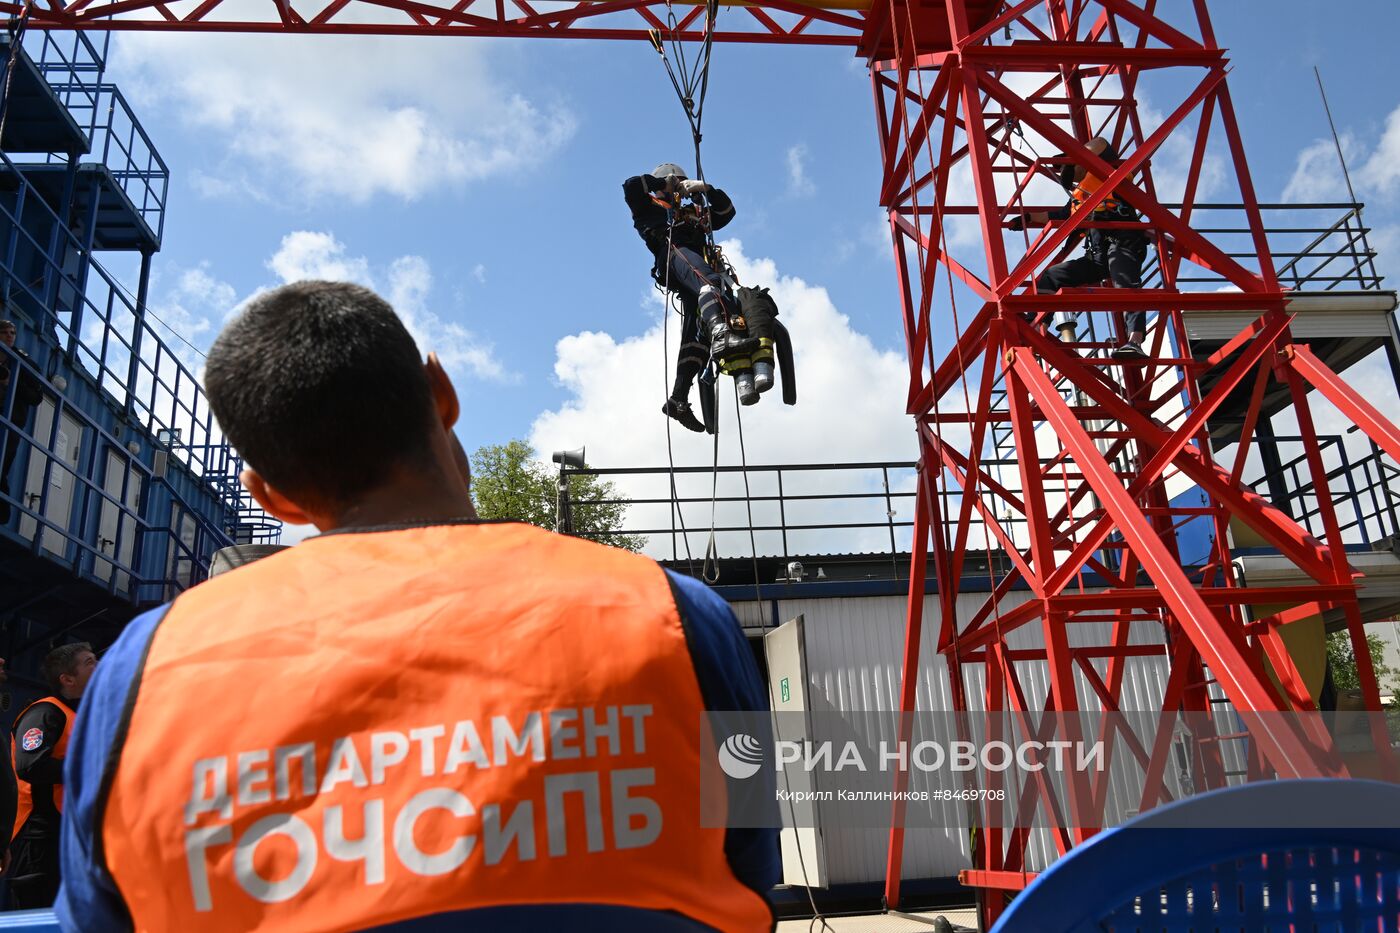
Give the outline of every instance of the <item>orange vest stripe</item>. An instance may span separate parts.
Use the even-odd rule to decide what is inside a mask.
[[[1079,183],[1071,195],[1077,205],[1083,205],[1102,185],[1103,179],[1089,172]],[[1098,213],[1116,211],[1119,206],[1119,202],[1114,194],[1109,194],[1093,212]]]
[[[52,758],[60,761],[66,758],[66,753],[75,718],[73,711],[58,697],[50,696],[35,701],[23,709],[15,720],[17,724],[29,710],[40,703],[50,703],[57,707],[65,716],[65,724],[63,732],[51,753]],[[16,838],[33,811],[33,792],[30,782],[17,778],[18,791],[16,817],[12,834],[12,840]],[[63,812],[63,786],[58,784],[53,787],[54,802],[59,813]],[[11,767],[17,769],[16,755],[17,751],[15,736],[12,731],[11,736]]]
[[[107,864],[139,930],[349,931],[432,914],[503,905],[588,903],[677,912],[725,933],[771,930],[773,921],[766,899],[737,880],[724,855],[724,828],[700,826],[701,771],[722,782],[712,739],[702,737],[703,700],[669,581],[657,564],[640,556],[517,524],[473,524],[322,536],[188,591],[175,602],[153,635],[99,826]]]

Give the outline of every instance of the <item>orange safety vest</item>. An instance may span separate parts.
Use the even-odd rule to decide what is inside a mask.
[[[725,858],[723,826],[700,826],[701,771],[719,782],[716,747],[701,731],[704,702],[670,585],[657,563],[627,552],[517,524],[470,524],[326,535],[202,584],[179,596],[153,634],[100,825],[105,860],[139,931],[349,931],[443,912],[509,905],[587,903],[677,912],[726,933],[771,930],[774,921],[764,898],[738,880]]]
[[[1077,207],[1083,204],[1103,185],[1103,180],[1092,173],[1086,173],[1085,177],[1080,181],[1072,193],[1072,197]],[[1118,212],[1122,204],[1114,194],[1110,194],[1099,205],[1093,213],[1103,213]]]
[[[42,703],[52,703],[65,715],[65,724],[62,734],[51,752],[53,760],[62,761],[65,757],[75,718],[74,712],[58,697],[50,696],[35,701],[24,708],[16,719],[16,724],[32,707]],[[33,810],[34,806],[32,786],[28,781],[17,779],[18,793],[16,817],[11,839],[17,837]],[[55,784],[53,788],[54,803],[59,812],[63,812],[63,784]],[[11,739],[11,767],[17,770],[16,751],[16,738],[12,730]],[[21,736],[18,741],[23,742],[25,737]]]

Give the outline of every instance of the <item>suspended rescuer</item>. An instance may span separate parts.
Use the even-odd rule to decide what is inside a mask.
[[[97,665],[97,657],[88,643],[71,643],[52,649],[42,663],[43,676],[55,692],[27,706],[16,719],[11,738],[11,759],[18,782],[18,802],[7,876],[13,906],[19,910],[52,906],[60,886],[60,822],[65,803],[64,769],[78,707]]]
[[[653,255],[652,275],[659,284],[680,297],[684,318],[674,384],[662,411],[693,432],[706,430],[689,403],[690,389],[712,355],[719,359],[744,357],[759,347],[757,338],[732,332],[727,318],[738,313],[708,255],[708,232],[725,227],[735,217],[735,207],[726,192],[700,180],[687,178],[683,168],[673,163],[662,163],[649,174],[630,177],[623,184],[624,197],[632,215],[633,225]]]
[[[264,509],[286,522],[315,524],[322,534],[200,584],[129,624],[95,677],[71,748],[60,921],[69,930],[201,931],[442,930],[465,931],[764,931],[774,922],[764,893],[778,880],[776,832],[703,827],[697,817],[700,775],[719,766],[714,743],[699,736],[706,708],[764,710],[767,704],[750,651],[728,606],[697,581],[669,574],[646,557],[522,524],[480,522],[470,499],[467,460],[452,429],[459,413],[457,394],[435,355],[425,362],[390,305],[356,285],[303,281],[260,296],[228,325],[207,356],[206,386],[219,425],[248,465],[242,481]]]
[[[1084,255],[1049,267],[1036,280],[1037,293],[1052,294],[1063,288],[1097,285],[1110,278],[1118,288],[1141,289],[1141,274],[1148,248],[1148,238],[1144,230],[1091,228],[1086,231]],[[1070,194],[1070,201],[1063,207],[1052,211],[1030,212],[1011,219],[1009,229],[1018,230],[1066,219],[1102,186],[1103,180],[1083,166],[1070,163],[1061,167],[1060,183]],[[1146,311],[1134,310],[1125,313],[1127,340],[1113,352],[1117,358],[1142,358],[1146,356],[1142,345],[1145,338]],[[1115,193],[1104,199],[1094,211],[1091,220],[1097,222],[1136,222],[1139,218],[1137,211]],[[1101,137],[1094,137],[1085,146],[1115,168],[1122,159],[1112,145]]]

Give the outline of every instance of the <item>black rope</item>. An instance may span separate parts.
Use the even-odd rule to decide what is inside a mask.
[[[3,146],[4,130],[10,102],[11,88],[24,35],[30,15],[32,0],[25,0],[18,17],[12,17],[8,24],[8,37],[11,46],[3,90],[0,94],[0,146]]]
[[[691,129],[695,160],[695,177],[703,182],[704,176],[701,149],[704,106],[707,95],[714,34],[719,5],[718,0],[707,0],[704,38],[701,50],[692,66],[687,60],[674,11],[668,3],[668,24],[669,42],[680,69],[679,78],[666,51],[666,42],[660,30],[651,30],[649,34],[653,47],[659,54]]]
[[[673,10],[668,2],[668,21],[670,40],[681,68],[681,78],[676,76],[659,30],[650,31],[651,44],[660,56],[691,128],[695,159],[695,177],[704,182],[701,152],[703,113],[706,98],[718,0],[707,0],[705,39],[693,71],[689,71]],[[735,383],[735,402],[749,530],[756,608],[759,614],[761,635],[766,635],[769,630],[766,615],[763,611],[750,487],[737,388]],[[701,572],[703,581],[713,584],[719,580],[716,534],[716,519],[719,447],[718,418],[718,396],[715,405],[716,428],[713,443],[711,526]],[[706,242],[717,273],[731,282],[738,279],[715,243],[706,204],[702,214]],[[814,900],[804,856],[798,846],[798,860],[813,918],[809,929],[819,923],[824,931],[831,928]],[[663,289],[670,295],[670,255],[676,214],[671,211]],[[796,827],[795,806],[788,798],[789,818]],[[670,417],[667,417],[668,457],[671,453]],[[676,497],[673,458],[671,464],[672,497]],[[782,740],[776,718],[773,723],[776,739]],[[784,784],[791,784],[784,770]],[[669,349],[663,345],[663,355]]]
[[[689,574],[694,577],[694,564],[676,482],[672,436],[671,416],[665,418],[672,514],[679,522],[686,553]],[[674,225],[673,221],[668,227],[667,257],[665,279],[665,285],[662,289],[665,306],[663,313],[663,388],[669,401],[671,391],[669,369],[669,317],[672,310],[673,293],[669,290],[670,272],[669,258]],[[684,329],[681,338],[684,342]]]

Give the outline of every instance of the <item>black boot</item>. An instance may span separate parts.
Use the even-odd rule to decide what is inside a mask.
[[[725,301],[719,290],[713,287],[708,287],[700,293],[698,307],[703,329],[709,333],[711,357],[722,362],[730,359],[749,355],[759,348],[758,338],[749,336],[746,331],[738,334],[730,328],[724,309]]]
[[[662,409],[663,413],[675,420],[688,430],[699,433],[703,433],[705,428],[702,422],[697,418],[688,401],[669,397]]]

